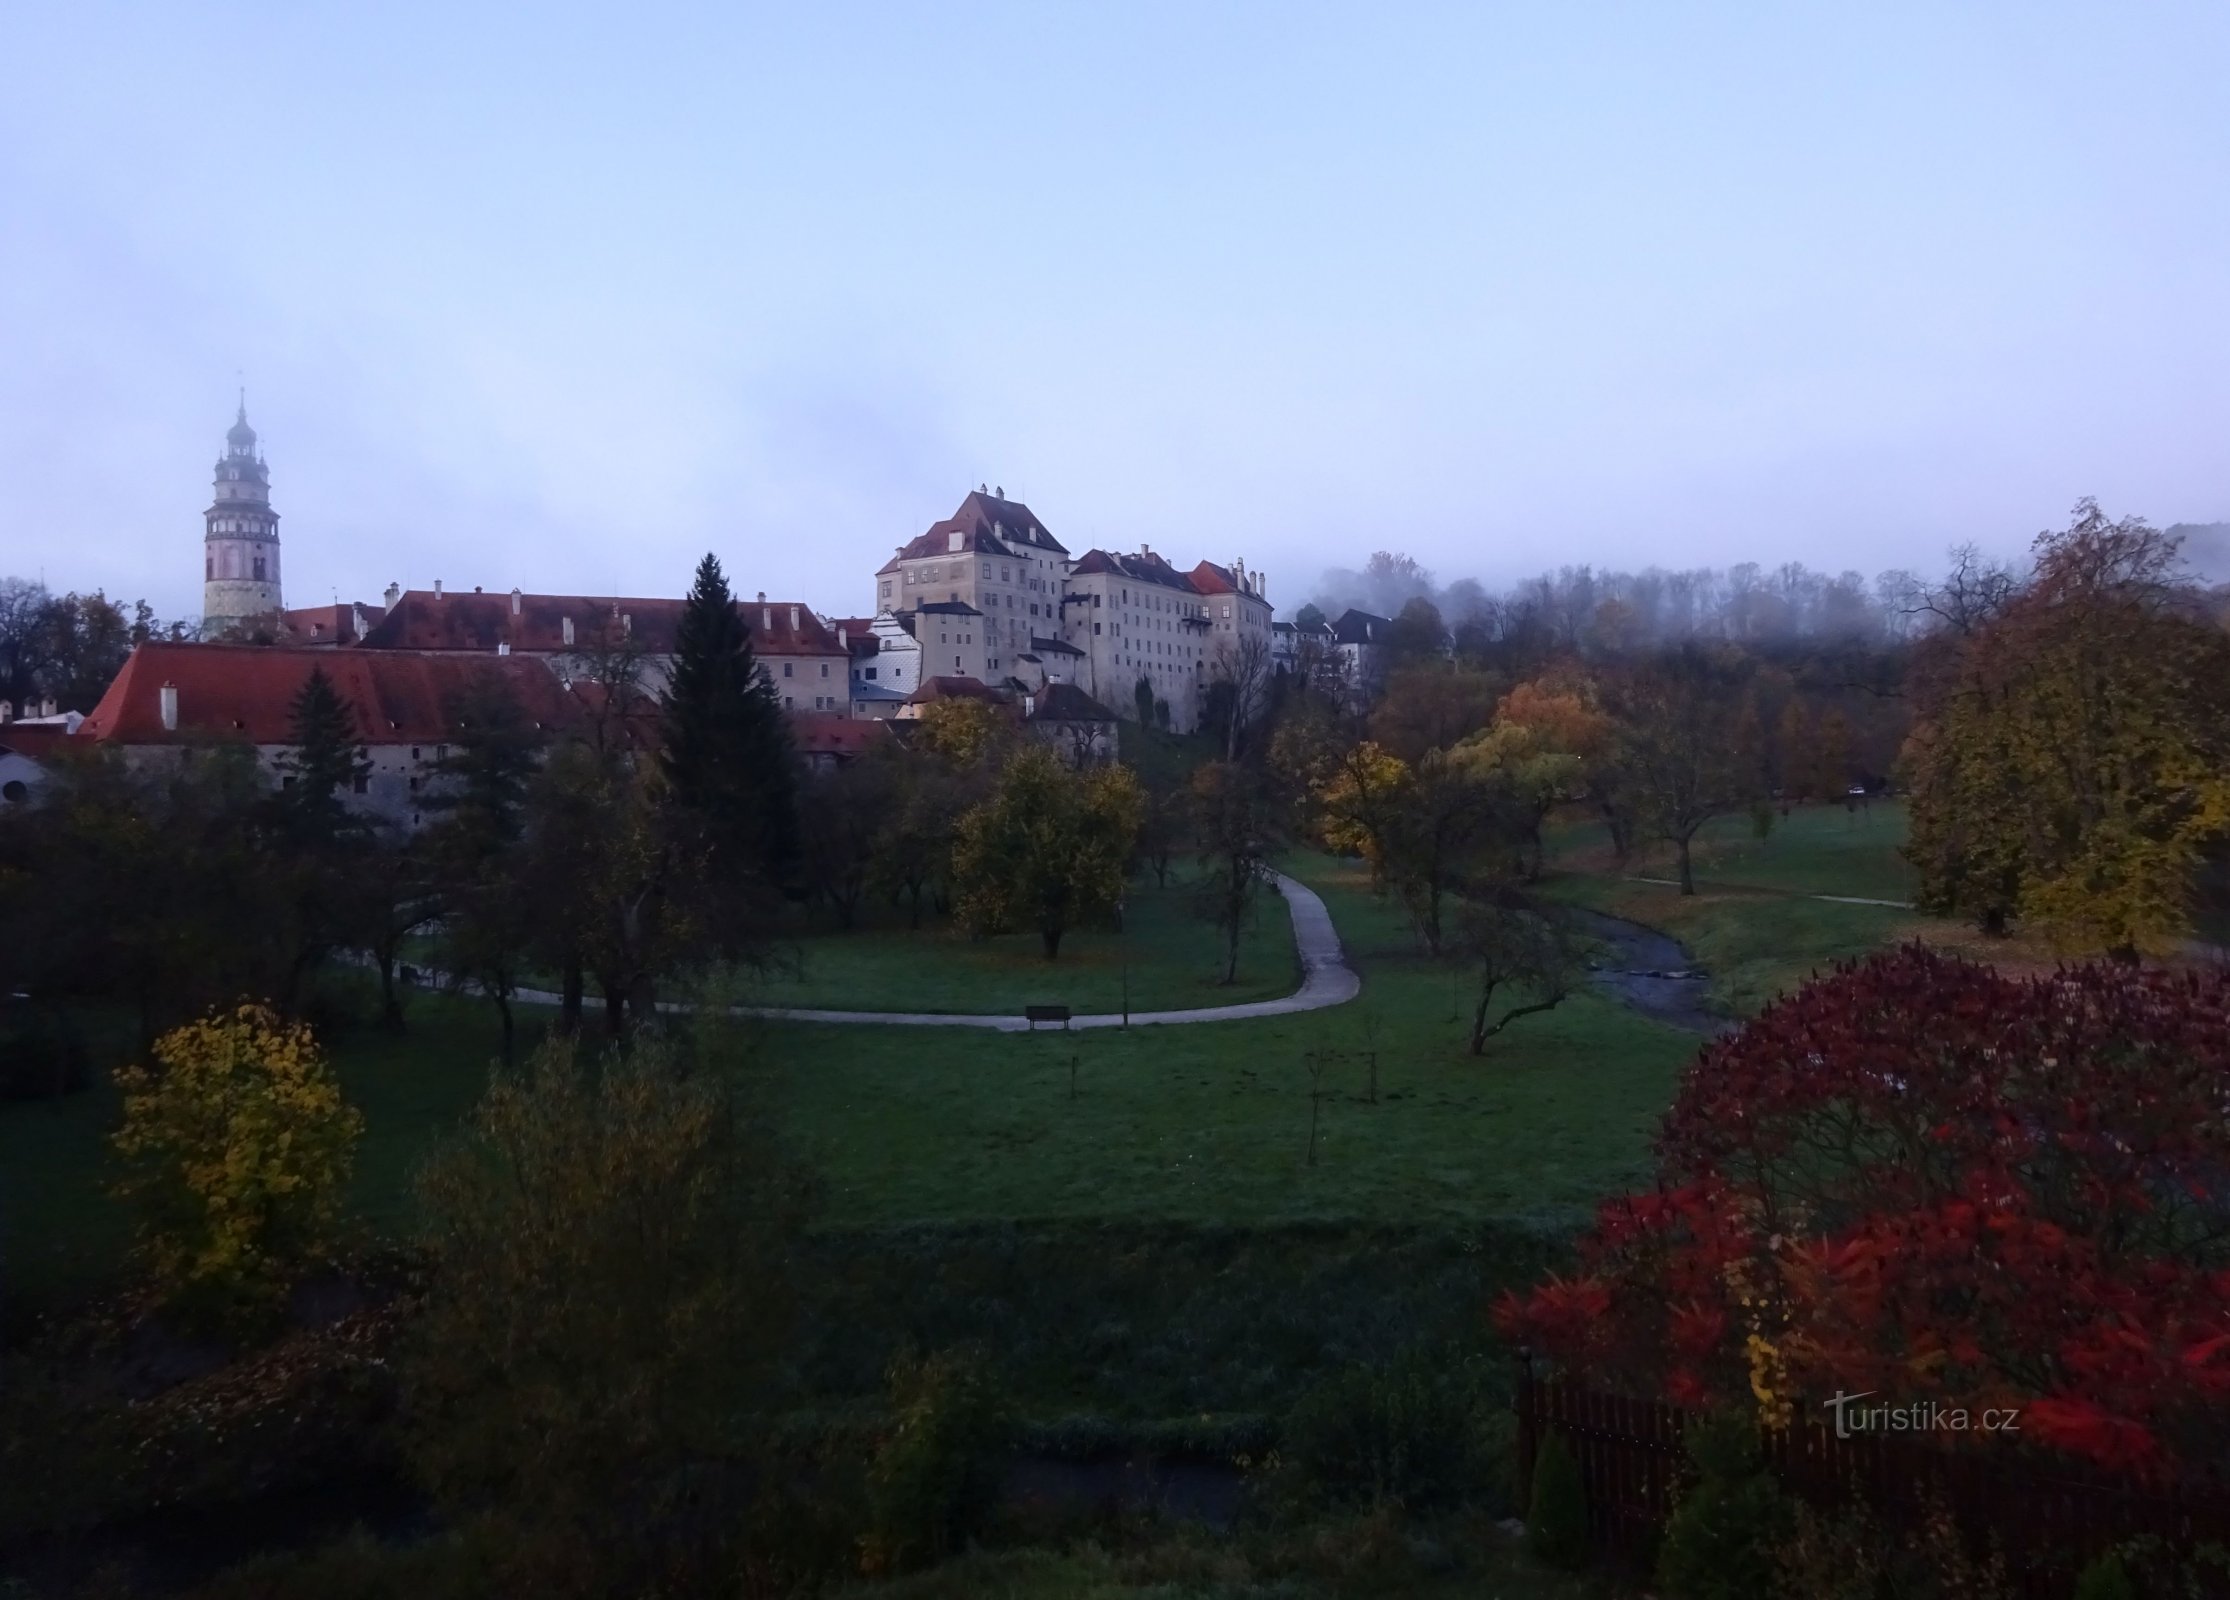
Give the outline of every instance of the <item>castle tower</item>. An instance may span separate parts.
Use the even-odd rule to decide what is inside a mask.
[[[245,417],[244,391],[236,421],[226,436],[226,451],[215,467],[214,501],[206,513],[203,636],[213,638],[246,622],[282,610],[278,517],[269,504],[269,469],[257,451],[257,436]]]

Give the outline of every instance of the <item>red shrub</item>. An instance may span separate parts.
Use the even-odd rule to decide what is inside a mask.
[[[1971,1408],[2021,1406],[2024,1436],[2108,1464],[2162,1469],[2218,1455],[2230,1437],[2230,975],[2094,964],[2022,981],[1914,946],[1836,970],[1700,1052],[1659,1137],[1659,1189],[1609,1202],[1583,1245],[1582,1272],[1498,1305],[1502,1330],[1573,1369],[1698,1405],[1754,1393],[1768,1411],[1845,1392]]]

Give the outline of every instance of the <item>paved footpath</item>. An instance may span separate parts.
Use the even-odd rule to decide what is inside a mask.
[[[1273,875],[1290,914],[1305,981],[1293,994],[1274,1000],[1181,1010],[1129,1013],[1130,1026],[1190,1024],[1290,1015],[1344,1004],[1360,994],[1361,978],[1346,962],[1337,931],[1319,894],[1284,874]],[[733,1013],[788,1021],[919,1026],[969,1026],[1006,1032],[1029,1031],[1029,1020],[1019,1015],[879,1012],[736,1006]],[[1120,1012],[1072,1017],[1070,1028],[1121,1027],[1127,1020]],[[513,998],[520,1003],[551,1005],[563,1003],[554,992],[522,989]],[[691,1009],[686,1002],[661,1002],[660,1010],[677,1012]]]

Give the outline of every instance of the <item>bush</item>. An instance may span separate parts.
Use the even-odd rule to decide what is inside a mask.
[[[219,1316],[272,1304],[282,1294],[296,1270],[326,1244],[362,1118],[342,1100],[339,1086],[306,1026],[287,1023],[267,1008],[247,1004],[163,1034],[154,1046],[155,1070],[134,1066],[119,1073],[125,1119],[113,1142],[126,1167],[119,1195],[140,1214],[140,1250],[166,1299]]]
[[[2136,1592],[2124,1564],[2117,1553],[2110,1552],[2093,1560],[2081,1572],[2076,1583],[2074,1600],[2136,1600]]]
[[[868,1472],[869,1531],[863,1545],[863,1567],[871,1574],[887,1574],[937,1561],[959,1548],[982,1527],[996,1501],[1013,1434],[1012,1418],[987,1366],[971,1352],[943,1352],[921,1360],[902,1360],[891,1373],[893,1425],[876,1449]]]
[[[1786,1498],[1764,1469],[1754,1422],[1745,1414],[1729,1410],[1690,1422],[1685,1443],[1699,1474],[1667,1523],[1656,1569],[1659,1582],[1671,1600],[1750,1600],[1773,1592],[1777,1554],[1790,1536],[1791,1516]]]
[[[1889,1542],[1880,1527],[1862,1507],[1828,1515],[1797,1501],[1792,1508],[1791,1531],[1773,1554],[1779,1584],[1772,1592],[1786,1600],[1876,1600],[1883,1577],[1881,1554]]]
[[[1551,1430],[1541,1441],[1533,1467],[1528,1525],[1531,1547],[1537,1555],[1553,1565],[1575,1569],[1585,1564],[1589,1553],[1586,1491],[1577,1460],[1560,1435]]]
[[[1314,1504],[1389,1503],[1420,1512],[1442,1510],[1475,1497],[1488,1473],[1489,1410],[1474,1376],[1466,1367],[1410,1356],[1383,1368],[1353,1368],[1316,1387],[1293,1408],[1286,1421],[1279,1453],[1293,1481]]]

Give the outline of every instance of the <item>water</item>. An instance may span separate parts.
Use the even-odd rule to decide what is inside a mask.
[[[1736,1024],[1707,1006],[1709,977],[1676,939],[1646,926],[1594,910],[1573,910],[1574,924],[1601,947],[1590,963],[1592,980],[1597,987],[1651,1020],[1710,1037],[1730,1030]]]

